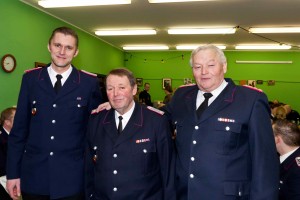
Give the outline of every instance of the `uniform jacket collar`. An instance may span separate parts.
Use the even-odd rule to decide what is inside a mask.
[[[280,164],[281,172],[282,173],[290,169],[292,166],[297,165],[297,163],[295,159],[296,157],[300,157],[300,148],[299,148],[294,152]]]
[[[70,75],[66,81],[58,94],[55,93],[54,89],[49,76],[47,69],[48,66],[41,69],[39,73],[37,81],[39,86],[43,89],[49,94],[57,98],[59,98],[64,96],[78,87],[80,82],[80,73],[74,66]]]
[[[185,100],[186,106],[189,110],[189,112],[193,112],[194,118],[197,123],[201,123],[216,113],[221,112],[219,111],[223,109],[229,105],[234,101],[234,97],[236,89],[236,85],[234,83],[231,79],[225,79],[228,83],[228,84],[225,88],[219,95],[210,105],[205,111],[202,115],[200,119],[197,119],[196,112],[196,107],[195,109],[197,95],[198,91],[198,86],[192,86],[194,87],[188,95],[186,95]]]
[[[106,114],[102,122],[105,132],[105,134],[108,134],[110,138],[114,141],[114,145],[118,145],[130,139],[136,134],[140,131],[138,130],[142,128],[144,120],[144,111],[140,105],[136,103],[135,106],[133,113],[126,126],[123,130],[120,136],[118,136],[116,124],[114,114],[114,109],[109,110]]]

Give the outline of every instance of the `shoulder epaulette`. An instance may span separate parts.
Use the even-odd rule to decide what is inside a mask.
[[[243,87],[247,87],[248,88],[259,92],[263,92],[263,90],[259,89],[258,88],[247,85],[243,85]]]
[[[187,84],[179,86],[179,88],[193,86],[197,84],[194,83],[190,83],[192,84]]]
[[[150,106],[147,106],[147,110],[148,109],[152,111],[161,115],[164,115],[164,112],[160,110]]]
[[[43,67],[39,67],[30,69],[24,71],[24,73],[28,73],[42,68]]]
[[[97,77],[97,74],[89,72],[84,70],[79,70],[82,72],[88,75],[95,77]]]
[[[296,157],[295,160],[298,166],[299,168],[300,166],[300,157]]]

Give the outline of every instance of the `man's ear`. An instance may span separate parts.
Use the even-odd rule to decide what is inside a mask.
[[[78,47],[73,57],[76,57],[78,55],[79,51]]]

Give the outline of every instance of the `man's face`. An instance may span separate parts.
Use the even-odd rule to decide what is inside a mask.
[[[145,85],[144,89],[148,92],[150,89],[150,85],[149,84],[145,84]]]
[[[133,101],[134,103],[133,97],[136,93],[137,91],[137,87],[136,85],[132,88],[128,79],[126,76],[109,75],[106,80],[106,90],[109,101],[111,105],[117,112],[121,114],[121,115],[125,113],[133,106]]]
[[[63,67],[67,70],[71,63],[73,58],[78,55],[78,50],[76,46],[76,40],[73,36],[69,35],[66,35],[62,33],[56,33],[48,46],[48,49],[51,55],[52,63],[53,68],[57,71],[61,71]]]
[[[222,82],[224,79],[224,74],[225,74],[227,70],[227,66],[226,64],[222,64],[219,58],[215,52],[213,50],[207,49],[208,50],[203,50],[198,52],[193,58],[192,68],[193,70],[193,74],[197,84],[200,90],[206,92],[210,92],[219,87]]]
[[[12,113],[10,117],[4,121],[4,127],[9,131],[12,129],[14,120],[15,112],[16,111],[12,111]]]

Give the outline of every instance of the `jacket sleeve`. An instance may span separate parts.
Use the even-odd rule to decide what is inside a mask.
[[[252,177],[250,199],[253,200],[269,200],[273,199],[274,200],[278,199],[279,177],[279,160],[277,155],[273,133],[271,125],[270,110],[268,104],[267,98],[264,93],[258,93],[257,97],[254,103],[250,117],[248,129],[249,129],[249,146],[251,154],[252,165],[251,168]]]
[[[8,144],[7,167],[7,179],[13,179],[20,178],[21,161],[25,146],[27,136],[29,132],[29,126],[31,118],[31,107],[29,95],[30,93],[30,86],[28,76],[27,74],[23,75],[21,87],[19,95],[18,100],[17,108],[14,120],[14,125],[8,138]]]
[[[165,200],[169,200],[176,199],[175,186],[174,187],[175,175],[175,155],[174,146],[173,142],[171,138],[171,133],[167,119],[163,115],[161,120],[160,121],[159,129],[157,131],[157,147],[159,163],[160,163],[161,175],[163,180],[164,198]]]

